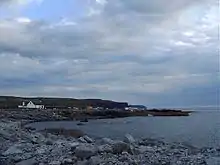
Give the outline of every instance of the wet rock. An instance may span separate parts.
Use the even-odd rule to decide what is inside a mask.
[[[36,165],[37,164],[37,160],[36,162],[35,158],[31,158],[33,159],[24,160],[18,163],[15,164],[17,165]]]
[[[79,126],[82,126],[86,124],[84,123],[80,123],[82,122],[76,124]]]
[[[124,138],[124,142],[126,143],[133,144],[135,143],[135,139],[129,134],[126,134]]]
[[[75,152],[75,156],[82,159],[86,159],[92,157],[90,156],[94,156],[97,152],[97,148],[95,146],[89,145],[84,145],[76,147],[75,151],[73,152]]]

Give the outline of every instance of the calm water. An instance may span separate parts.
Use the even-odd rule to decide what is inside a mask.
[[[220,111],[214,111],[210,112],[197,112],[188,117],[134,117],[115,119],[91,120],[85,125],[81,126],[75,125],[79,122],[68,121],[50,122],[42,122],[34,123],[27,125],[39,130],[46,128],[57,128],[76,129],[80,129],[91,136],[99,137],[122,138],[126,133],[130,133],[132,135],[137,138],[145,137],[146,138],[157,138],[162,139],[166,141],[177,142],[184,142],[195,146],[204,147],[212,146],[213,147],[220,147]]]

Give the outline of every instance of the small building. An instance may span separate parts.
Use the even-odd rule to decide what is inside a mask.
[[[142,105],[129,105],[129,106],[125,108],[125,110],[130,111],[144,110],[147,110],[147,107]]]
[[[29,109],[43,109],[46,107],[43,105],[39,105],[35,103],[34,103],[31,101],[27,102],[22,102],[22,105],[19,105],[18,108]]]

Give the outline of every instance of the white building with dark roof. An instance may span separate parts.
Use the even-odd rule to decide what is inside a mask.
[[[46,107],[44,105],[40,105],[36,104],[31,101],[27,102],[22,102],[22,105],[19,105],[18,108],[29,109],[43,109]]]

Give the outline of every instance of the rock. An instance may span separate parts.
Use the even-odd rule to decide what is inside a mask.
[[[84,146],[80,146],[76,147],[75,152],[75,156],[79,158],[84,159],[90,158],[90,157],[95,155],[97,152],[97,151],[96,147],[95,147],[91,145],[82,145]]]
[[[71,148],[71,151],[75,151],[73,150],[77,149],[75,148],[81,144],[78,142],[74,142],[69,144]]]
[[[77,123],[78,126],[86,125],[84,123]]]
[[[135,143],[135,139],[129,134],[126,134],[124,140],[124,142],[130,144],[134,144]]]
[[[87,143],[87,142],[83,137],[79,137],[81,138],[78,138],[78,141],[82,143]]]
[[[9,147],[5,152],[4,151],[2,155],[6,156],[9,155],[17,154],[21,154],[24,152],[20,149],[16,147],[18,146],[13,146]]]
[[[114,144],[114,140],[113,140],[109,138],[102,138],[102,143],[106,144],[110,144],[110,145]]]
[[[18,163],[15,164],[17,165],[36,165],[37,164],[37,160],[36,162],[35,158],[31,158],[33,159],[24,160]]]
[[[79,161],[75,164],[78,165],[91,165],[87,163],[89,162],[86,160],[82,160],[84,161]]]
[[[108,144],[103,144],[105,145],[98,146],[98,152],[103,153],[104,152],[108,153],[112,153],[113,151],[112,147]]]
[[[71,159],[65,158],[67,159],[63,159],[62,164],[63,165],[71,165],[75,162]]]
[[[85,140],[89,143],[93,143],[95,141],[86,135],[82,137],[85,139],[83,140]]]
[[[48,139],[49,140],[46,140],[45,144],[48,145],[53,145],[53,141]]]
[[[116,142],[112,145],[113,153],[118,154],[118,153],[122,153],[124,151],[129,151],[130,150],[130,146],[126,143],[121,141],[117,141],[119,142]]]
[[[27,152],[29,153],[17,154],[19,155],[15,154],[17,155],[12,155],[14,156],[10,158],[15,162],[20,162],[20,161],[29,159],[33,157],[33,153]]]
[[[89,159],[88,164],[91,165],[100,165],[102,161],[99,157],[95,156],[93,156]]]
[[[45,137],[41,134],[40,133],[36,133],[34,134],[30,134],[30,137],[29,137],[33,144],[34,143],[39,144],[45,141]]]
[[[212,157],[206,160],[207,165],[220,165],[220,157]]]
[[[59,161],[53,161],[48,164],[50,165],[61,165],[61,162]]]
[[[38,149],[37,147],[36,153],[39,154],[43,154],[48,152],[48,151],[52,150],[53,147],[51,146],[44,145],[40,146]]]
[[[138,152],[142,154],[146,152],[147,151],[149,151],[149,147],[151,151],[152,147],[143,146],[139,146],[138,148]]]

